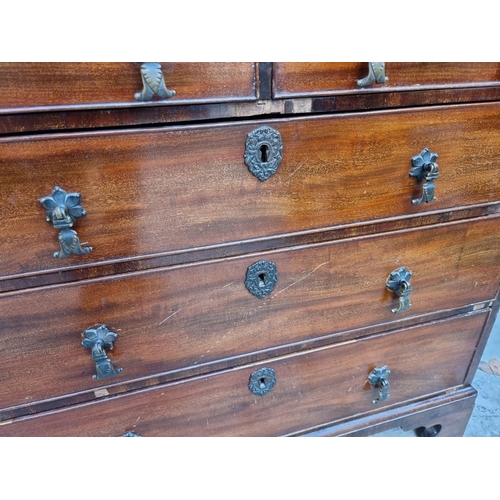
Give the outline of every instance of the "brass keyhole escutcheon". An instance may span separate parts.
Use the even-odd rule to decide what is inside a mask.
[[[262,299],[272,292],[277,282],[278,276],[277,267],[273,262],[261,260],[248,267],[245,282],[245,286],[250,293],[255,296]]]
[[[276,374],[273,368],[261,368],[251,374],[248,387],[250,391],[254,394],[261,396],[265,395],[273,388],[276,383]]]
[[[245,146],[244,161],[251,173],[261,181],[265,181],[275,174],[283,158],[283,146],[280,133],[276,130],[268,126],[263,126],[252,131],[248,134]]]

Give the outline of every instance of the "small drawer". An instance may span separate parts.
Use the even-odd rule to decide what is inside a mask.
[[[490,86],[496,86],[500,84],[500,63],[496,62],[477,63],[443,62],[438,63],[420,62],[385,62],[384,72],[387,82],[380,78],[381,83],[368,78],[371,71],[368,64],[379,65],[383,63],[326,63],[308,63],[276,62],[274,66],[274,98],[291,97],[322,96],[365,92],[399,91]],[[373,73],[374,77],[378,75],[380,68],[375,65]]]
[[[47,414],[22,418],[0,425],[0,436],[122,436],[132,432],[144,436],[269,436],[293,433],[332,423],[340,419],[373,411],[459,386],[464,382],[473,353],[488,315],[484,312],[460,317],[279,358],[250,366],[145,390]],[[371,376],[374,371],[385,366],[385,375],[377,383]]]
[[[498,104],[488,104],[304,118],[235,124],[225,124],[8,138],[0,141],[0,277],[141,256],[188,250],[213,245],[220,245],[319,229],[434,211],[497,201],[500,197],[500,108]],[[81,255],[69,254],[68,258],[54,258],[61,233],[45,221],[45,209],[38,200],[51,194],[56,185],[68,193],[79,192],[87,216],[77,219],[72,229],[93,251]],[[422,155],[426,148],[432,165],[439,167],[436,177],[429,181],[410,175],[414,168],[412,159]],[[270,149],[263,153],[262,169],[252,172],[261,147]],[[257,175],[269,172],[270,165],[276,165],[275,173],[262,180]],[[282,143],[282,162],[278,160],[278,134]]]
[[[440,226],[293,248],[253,255],[112,277],[6,294],[0,298],[3,329],[0,341],[3,368],[0,389],[0,408],[30,404],[43,400],[161,375],[177,379],[186,373],[197,374],[264,358],[271,348],[289,352],[310,341],[330,342],[341,333],[367,327],[374,325],[386,325],[398,320],[409,321],[416,316],[494,300],[500,278],[500,216],[484,220],[453,223]],[[112,366],[123,371],[107,378],[93,379],[99,370],[90,350],[82,346],[82,332],[96,325],[105,325],[118,336],[113,349],[106,352]],[[412,287],[411,293],[401,295],[387,288],[387,281],[393,272],[403,267],[414,275],[404,278]],[[403,310],[406,299],[411,307]]]
[[[197,63],[163,62],[145,69],[140,63],[0,63],[1,84],[0,99],[0,114],[20,112],[83,109],[139,106],[151,104],[158,105],[198,103],[205,102],[222,102],[236,100],[256,100],[255,63]],[[147,87],[143,84],[142,73],[149,69],[153,81],[162,77],[167,90],[176,92],[172,97],[161,96],[161,91],[150,96],[150,91],[142,92]],[[145,75],[146,81],[151,77]]]

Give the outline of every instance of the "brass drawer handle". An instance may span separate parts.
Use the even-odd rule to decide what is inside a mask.
[[[262,396],[268,393],[275,386],[276,382],[276,374],[273,368],[261,368],[251,374],[248,387],[250,391],[254,394]]]
[[[392,272],[391,272],[387,280],[386,285],[387,289],[396,294],[399,298],[399,307],[396,309],[392,309],[392,313],[398,313],[407,310],[411,307],[410,298],[409,296],[412,290],[412,286],[410,280],[412,276],[412,272],[404,267],[402,267]]]
[[[55,258],[68,258],[70,254],[83,255],[91,252],[93,247],[83,247],[76,232],[70,228],[74,225],[76,219],[85,216],[86,212],[81,205],[81,197],[80,193],[69,193],[55,185],[51,195],[44,197],[39,200],[46,211],[46,220],[53,223],[54,228],[59,229],[59,240],[61,251],[53,253]]]
[[[439,165],[434,161],[438,158],[438,154],[430,152],[429,148],[425,148],[419,155],[412,157],[411,161],[412,167],[409,173],[410,177],[415,177],[419,183],[423,181],[422,195],[420,199],[413,199],[412,204],[417,205],[432,202],[436,200],[434,193],[435,193],[435,187],[434,180],[438,178],[439,174]]]
[[[368,75],[364,78],[357,81],[357,86],[362,87],[371,85],[375,82],[379,84],[386,83],[389,79],[385,75],[385,62],[368,62]]]
[[[176,91],[167,89],[160,64],[156,62],[144,62],[141,66],[141,73],[143,88],[141,92],[137,92],[135,95],[136,100],[141,101],[151,101],[155,94],[163,99],[167,99],[175,95]]]
[[[112,350],[114,347],[114,343],[117,338],[117,334],[110,331],[106,325],[99,325],[99,326],[86,329],[82,334],[83,340],[81,345],[91,350],[92,358],[96,363],[96,368],[97,374],[92,377],[97,380],[116,375],[122,372],[122,368],[114,368],[106,354],[105,350]]]
[[[389,391],[390,385],[387,379],[391,372],[388,366],[384,365],[373,369],[368,378],[368,380],[373,387],[379,389],[378,398],[372,401],[375,404],[386,400],[390,397],[388,391]]]

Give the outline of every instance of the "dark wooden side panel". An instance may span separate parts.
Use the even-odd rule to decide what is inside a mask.
[[[129,430],[145,436],[184,436],[247,435],[270,436],[290,433],[305,428],[366,412],[373,411],[462,384],[470,359],[470,353],[477,343],[487,314],[479,313],[432,324],[286,357],[274,359],[262,364],[109,399],[79,407],[51,413],[32,418],[24,418],[0,426],[0,435],[21,436],[120,436]],[[248,388],[249,375],[262,366],[273,368],[276,374],[276,386],[265,396],[254,395]],[[374,368],[385,364],[390,367],[390,399],[375,405],[373,401],[378,395],[368,382],[367,377]]]
[[[480,221],[453,223],[444,226],[273,252],[197,265],[186,266],[4,295],[0,300],[3,319],[0,340],[2,383],[0,387],[0,408],[23,404],[145,377],[230,358],[229,365],[245,363],[238,356],[293,343],[298,350],[301,342],[353,329],[410,318],[435,311],[452,309],[476,302],[492,300],[496,294],[499,281],[500,239],[500,217]],[[96,370],[89,351],[80,345],[82,331],[96,324],[105,324],[119,335],[115,348],[109,355],[114,365],[124,369],[120,375],[99,382],[91,379]],[[244,284],[248,266],[262,259],[275,262],[278,272],[278,282],[272,294],[260,299],[250,294]],[[385,288],[389,273],[404,265],[413,272],[410,310],[395,315],[391,311],[399,300]]]
[[[136,100],[134,95],[142,90],[142,82],[140,68],[141,63],[90,63],[0,63],[0,71],[2,86],[0,97],[0,113],[31,110],[35,111],[62,108],[72,109],[93,107],[140,106],[145,104]],[[176,90],[176,95],[161,102],[156,95],[152,102],[154,105],[197,101],[222,101],[238,99],[256,99],[255,77],[255,63],[191,63],[161,63],[166,86],[171,90]]]
[[[253,238],[266,237],[400,215],[415,214],[500,200],[500,107],[496,104],[371,113],[208,126],[6,139],[0,142],[0,276],[152,254]],[[52,255],[58,248],[57,231],[47,222],[39,198],[50,194],[55,184],[68,191],[79,191],[88,214],[74,225],[81,239],[93,247],[93,253],[56,260]],[[283,140],[283,161],[274,176],[262,183],[250,173],[244,162],[246,134],[265,123],[279,131]],[[440,176],[436,183],[436,202],[413,206],[412,199],[420,196],[421,187],[409,175],[412,158],[426,147],[439,154]]]
[[[274,66],[274,97],[281,97],[316,95],[327,95],[350,92],[365,93],[375,93],[383,91],[400,89],[411,90],[416,90],[445,87],[451,88],[471,86],[490,85],[500,85],[500,63],[494,62],[479,63],[443,62],[439,63],[431,62],[387,62],[385,72],[389,80],[384,84],[375,84],[362,88],[357,85],[357,81],[367,76],[368,72],[368,63],[364,62],[351,63],[347,62],[341,63],[329,62],[276,62]]]

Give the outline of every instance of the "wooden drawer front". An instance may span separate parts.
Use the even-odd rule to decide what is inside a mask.
[[[292,344],[357,328],[386,323],[440,310],[445,310],[494,299],[500,278],[500,217],[475,222],[454,223],[443,226],[318,245],[155,271],[9,294],[0,298],[3,319],[0,346],[3,367],[0,388],[0,408],[23,404],[167,372],[179,372],[186,368],[196,373],[205,373],[215,361],[229,367],[238,362],[235,357],[260,351],[260,360],[268,349],[279,346],[287,351],[298,348]],[[108,355],[114,367],[124,368],[121,374],[102,380],[93,380],[96,369],[89,350],[81,346],[81,332],[95,324],[104,324],[119,335],[115,347]],[[279,279],[273,291],[262,299],[254,296],[244,287],[248,267],[263,258],[276,264]],[[385,287],[389,273],[402,266],[413,272],[410,310],[395,314],[390,311],[398,306],[398,298]]]
[[[386,62],[385,67],[385,75],[390,79],[384,84],[373,83],[371,86],[361,87],[356,83],[368,75],[368,63],[286,63],[274,63],[274,97],[280,97],[326,95],[367,92],[372,92],[406,90],[420,90],[436,88],[449,88],[474,87],[500,84],[500,63],[496,62],[486,63],[432,63],[418,62],[406,63]]]
[[[244,162],[246,135],[264,123],[174,128],[139,131],[77,134],[45,137],[17,138],[0,141],[0,276],[197,247],[289,233],[389,217],[500,200],[500,107],[494,104],[461,107],[359,114],[308,119],[277,120],[268,124],[280,132],[283,142],[283,160],[275,175],[262,182],[250,173]],[[38,199],[50,194],[56,184],[69,192],[80,191],[87,216],[77,220],[74,228],[81,240],[94,248],[90,254],[57,259],[52,256],[59,247],[56,230],[45,221],[45,212]],[[435,180],[437,201],[414,206],[411,200],[421,197],[422,185],[409,175],[412,157],[419,154],[426,146],[439,155],[440,176]]]
[[[142,91],[141,63],[0,63],[0,72],[2,89],[0,93],[0,113],[5,113],[61,109],[135,106],[144,104],[135,98],[135,94]],[[255,86],[255,68],[253,63],[176,63],[163,62],[161,66],[167,88],[176,92],[173,97],[161,101],[161,104],[210,101],[247,100],[256,99]],[[156,95],[151,102],[157,105],[160,99]]]
[[[359,413],[371,411],[463,384],[472,355],[488,314],[479,313],[351,342],[267,361],[266,363],[156,388],[38,417],[29,417],[10,424],[0,425],[0,435],[25,436],[119,436],[131,431],[147,436],[275,435],[291,433]],[[254,394],[247,388],[251,374],[262,367],[271,368],[275,371],[276,385],[264,396]],[[375,405],[372,401],[378,397],[378,390],[371,388],[367,379],[373,368],[387,365],[391,372],[388,379],[390,383],[389,399]]]

